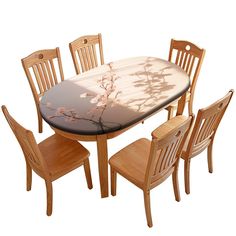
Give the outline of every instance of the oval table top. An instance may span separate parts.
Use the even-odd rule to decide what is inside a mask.
[[[164,60],[152,57],[136,57],[109,63],[98,67],[60,83],[45,92],[40,102],[40,110],[43,118],[51,126],[64,131],[76,134],[87,135],[93,135],[109,133],[126,128],[144,119],[150,115],[165,107],[185,93],[191,84],[188,76],[181,68],[174,64]]]

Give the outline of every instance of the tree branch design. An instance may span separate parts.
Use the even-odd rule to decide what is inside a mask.
[[[97,82],[99,86],[103,91],[101,93],[97,94],[84,93],[79,96],[82,98],[91,98],[90,103],[96,105],[87,113],[92,115],[89,119],[79,115],[80,114],[74,110],[76,109],[63,107],[54,108],[50,102],[43,104],[50,110],[54,111],[54,115],[49,116],[46,118],[50,119],[59,118],[63,118],[65,122],[74,122],[80,120],[88,121],[91,122],[97,126],[102,130],[111,128],[113,127],[107,124],[119,124],[121,127],[121,124],[113,122],[108,122],[103,120],[103,115],[107,107],[109,102],[112,107],[114,103],[119,101],[118,97],[121,91],[117,91],[115,95],[113,100],[109,101],[110,95],[115,92],[116,88],[115,81],[120,78],[115,72],[113,68],[113,64],[109,62],[109,71],[102,76],[102,78],[98,79]]]
[[[151,71],[151,67],[153,66],[152,62],[153,58],[147,58],[145,62],[140,64],[139,65],[143,66],[144,70],[136,72],[137,73],[130,74],[130,76],[135,76],[139,78],[139,80],[134,81],[135,87],[143,87],[143,92],[149,96],[145,98],[138,98],[129,100],[127,103],[128,106],[137,107],[137,111],[141,111],[143,107],[152,107],[154,102],[167,97],[163,96],[161,92],[172,89],[175,85],[170,85],[165,81],[165,77],[171,75],[170,73],[166,73],[166,69],[167,70],[171,68],[170,66],[162,68],[162,69],[157,72],[153,72]],[[153,102],[150,105],[149,102]]]

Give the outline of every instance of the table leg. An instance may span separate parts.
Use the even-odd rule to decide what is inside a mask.
[[[100,186],[101,196],[102,198],[107,197],[109,196],[108,187],[108,159],[107,142],[107,138],[106,134],[102,135],[97,135],[97,146],[98,164],[99,172]]]
[[[185,107],[186,99],[186,93],[183,94],[185,95],[181,95],[183,96],[179,99],[178,104],[177,111],[176,115],[182,115]]]

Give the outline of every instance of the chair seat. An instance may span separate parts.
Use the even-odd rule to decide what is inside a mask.
[[[73,140],[68,139],[56,134],[54,134],[40,143],[38,145],[41,152],[44,157],[49,169],[49,172],[51,176],[52,180],[54,180],[77,168],[78,167],[83,164],[84,160],[86,160],[89,156],[89,151],[78,142]]]
[[[115,170],[126,178],[134,184],[140,188],[142,188],[144,183],[145,177],[145,173],[148,161],[151,142],[150,140],[143,138],[132,143],[126,147],[121,150],[110,158],[109,162],[110,164]]]

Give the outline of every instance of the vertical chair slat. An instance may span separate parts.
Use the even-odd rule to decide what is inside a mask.
[[[186,58],[188,54],[187,54],[185,51],[182,59],[182,62],[180,66],[184,71],[185,62]]]
[[[166,168],[172,164],[175,160],[174,159],[176,158],[176,154],[179,144],[182,140],[181,138],[180,140],[178,139],[175,143],[172,149],[172,151],[170,155],[170,157],[167,164]]]
[[[190,55],[189,53],[185,53],[185,55],[182,67],[184,71],[186,71],[186,67],[188,60],[188,59]]]
[[[45,61],[41,63],[40,64],[42,69],[43,77],[45,81],[47,88],[47,89],[51,88],[50,79],[49,81],[47,70],[45,65]]]
[[[205,119],[201,121],[203,122],[202,123],[199,130],[196,140],[195,144],[197,144],[201,142],[204,130],[207,124],[208,122],[209,124],[209,119]]]
[[[160,158],[161,163],[159,171],[162,172],[165,167],[165,158],[164,157],[168,156],[168,155],[170,151],[170,147],[169,144],[166,148],[165,154],[162,158],[161,160]]]
[[[88,47],[85,47],[85,52],[87,53],[85,53],[87,58],[88,66],[88,68],[89,70],[93,68],[92,63],[91,56],[89,50],[90,46],[86,46]]]
[[[38,66],[34,65],[32,67],[34,74],[34,75],[36,79],[40,94],[42,94],[44,91],[40,77],[38,72],[37,67]],[[30,73],[29,74],[29,80],[30,78],[33,83],[32,78],[32,77]]]
[[[157,175],[160,171],[160,167],[162,163],[161,161],[163,158],[163,157],[165,154],[167,150],[164,148],[162,149],[161,150],[158,161],[157,161],[154,171],[154,175]]]
[[[55,84],[55,82],[53,78],[52,72],[50,68],[50,66],[48,61],[49,60],[45,61],[45,64],[49,78],[50,84],[52,88]]]
[[[193,55],[189,54],[189,56],[188,61],[186,66],[186,70],[185,70],[188,75],[189,75],[189,73],[191,62],[193,58]]]
[[[80,59],[79,50],[76,50],[74,53],[73,61],[76,69],[76,73],[79,74],[81,73],[82,69],[82,67],[80,63],[79,64]]]
[[[79,59],[83,62],[81,64],[82,72],[85,72],[86,70],[86,64],[84,56],[84,48],[80,48],[79,51],[80,53],[78,54],[82,57]]]
[[[211,129],[211,125],[214,121],[214,116],[211,116],[207,121],[203,129],[202,128],[202,133],[201,137],[200,142],[204,140],[208,137],[209,131]]]
[[[78,52],[79,57],[81,65],[81,69],[83,73],[85,70],[85,65],[83,56],[82,52],[82,48],[81,48],[77,50]]]
[[[86,65],[86,71],[89,70],[90,70],[89,61],[89,55],[87,53],[87,49],[86,51],[87,47],[84,47],[83,50],[85,63]]]
[[[95,45],[92,45],[92,48],[95,62],[96,68],[98,65],[97,57]]]
[[[185,53],[184,51],[181,51],[181,56],[178,64],[182,69],[182,64]]]
[[[81,51],[84,63],[84,70],[82,71],[86,71],[89,70],[88,63],[87,59],[86,50],[85,48],[81,48]]]
[[[95,58],[94,54],[93,53],[92,46],[91,46],[87,49],[89,49],[89,53],[91,61],[92,68],[96,67]]]
[[[210,135],[212,132],[214,128],[214,124],[215,124],[218,117],[218,116],[216,113],[213,117],[212,115],[212,118],[208,125],[208,126],[205,130],[204,137],[203,135],[204,139],[205,139],[210,136]]]
[[[177,55],[175,60],[175,64],[178,65],[179,65],[179,59],[181,52],[182,51],[177,51]]]
[[[53,61],[51,58],[49,61],[51,68],[52,73],[54,80],[55,84],[58,84],[57,74],[56,73]]]
[[[210,117],[207,119],[207,123],[206,121],[205,124],[204,128],[202,128],[202,133],[201,137],[200,142],[207,138],[209,135],[208,136],[209,132],[210,128],[211,130],[211,125],[213,124],[215,119],[215,115]]]
[[[37,71],[42,84],[43,90],[43,92],[47,90],[47,86],[45,80],[43,76],[43,73],[41,68],[41,64],[36,64]]]
[[[196,57],[193,57],[192,60],[191,64],[188,75],[191,77],[192,72],[194,65]]]
[[[169,146],[169,150],[167,155],[165,157],[163,163],[164,163],[162,169],[162,171],[165,170],[168,165],[169,161],[169,160],[171,157],[172,151],[173,153],[174,142],[172,142]]]

